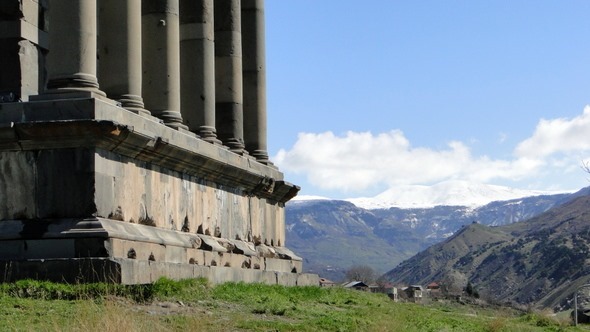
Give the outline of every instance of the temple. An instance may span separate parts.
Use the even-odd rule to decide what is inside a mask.
[[[28,278],[73,282],[105,281],[126,284],[150,283],[161,277],[177,279],[204,277],[213,282],[238,281],[288,285],[319,285],[318,276],[302,273],[302,259],[286,247],[284,205],[300,188],[284,180],[284,176],[269,159],[267,149],[264,1],[258,0],[5,0],[0,3],[0,216],[0,282]]]

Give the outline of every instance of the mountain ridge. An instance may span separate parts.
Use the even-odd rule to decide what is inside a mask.
[[[497,226],[524,220],[544,212],[578,195],[585,194],[583,190],[577,193],[528,197],[509,201],[493,202],[481,207],[475,208],[456,206],[439,206],[427,209],[408,209],[394,208],[369,210],[360,208],[349,202],[340,200],[307,200],[287,203],[286,209],[287,245],[305,259],[303,268],[307,272],[312,272],[333,280],[342,280],[344,273],[350,266],[364,264],[372,267],[379,273],[384,273],[428,247],[446,239],[462,227],[476,221],[482,224]]]

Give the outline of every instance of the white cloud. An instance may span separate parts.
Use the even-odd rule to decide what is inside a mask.
[[[562,175],[580,172],[580,166],[583,160],[590,160],[590,106],[586,106],[582,115],[571,119],[540,120],[532,136],[519,143],[514,150],[514,159],[493,159],[486,155],[474,156],[467,144],[459,141],[451,141],[443,148],[413,147],[402,131],[394,130],[386,133],[374,134],[367,132],[348,132],[342,135],[336,135],[332,132],[299,134],[296,144],[289,150],[281,149],[273,160],[284,171],[305,176],[310,184],[322,190],[336,190],[350,194],[377,188],[389,188],[396,185],[411,184],[428,184],[452,179],[486,183],[494,181],[538,181],[545,176],[556,178]],[[546,186],[555,186],[554,182]],[[499,138],[504,139],[504,133]]]
[[[514,161],[492,160],[486,156],[474,157],[466,145],[458,141],[449,142],[446,148],[439,150],[421,147],[413,147],[401,131],[396,130],[375,135],[369,132],[349,132],[339,137],[330,132],[317,134],[309,133],[300,134],[296,143],[290,151],[280,150],[274,160],[284,171],[306,175],[310,183],[319,188],[327,190],[341,190],[347,192],[361,191],[382,185],[390,186],[403,184],[432,183],[450,179],[463,179],[480,182],[485,182],[495,178],[517,178],[525,176],[539,167],[541,163],[536,160],[524,158]]]
[[[590,106],[586,106],[582,115],[571,119],[561,118],[550,120],[541,119],[532,136],[518,144],[515,150],[516,157],[541,158],[545,158],[551,155],[559,153],[571,154],[572,153],[581,153],[590,151]]]

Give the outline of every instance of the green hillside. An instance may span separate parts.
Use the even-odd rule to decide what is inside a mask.
[[[571,327],[567,318],[560,319],[539,313],[525,313],[503,308],[491,308],[440,302],[428,304],[394,303],[386,295],[336,288],[270,286],[254,284],[229,283],[212,287],[204,280],[187,280],[179,282],[161,280],[153,285],[137,286],[90,285],[64,285],[31,281],[0,285],[0,330],[5,331],[185,331],[484,331],[579,331],[583,329]]]
[[[492,227],[476,224],[466,226],[446,241],[433,246],[404,262],[386,274],[388,280],[399,282],[426,284],[432,281],[441,281],[457,288],[465,287],[468,282],[474,285],[485,298],[492,301],[515,305],[535,306],[539,308],[550,308],[558,312],[571,307],[574,292],[577,287],[590,281],[590,260],[587,256],[590,252],[590,196],[583,196],[526,221],[498,227]]]

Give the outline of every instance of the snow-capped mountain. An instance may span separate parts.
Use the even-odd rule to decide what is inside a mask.
[[[366,209],[384,209],[395,207],[404,209],[413,208],[431,208],[437,206],[461,206],[473,208],[479,207],[495,201],[504,201],[527,197],[568,193],[565,191],[551,191],[523,190],[494,185],[472,183],[465,181],[446,181],[431,186],[415,185],[407,185],[394,187],[372,198],[359,198],[345,199],[357,206]]]

